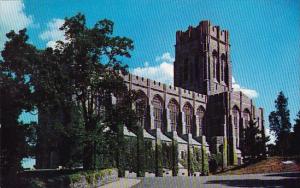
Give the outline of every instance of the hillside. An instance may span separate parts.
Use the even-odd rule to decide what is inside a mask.
[[[254,164],[238,167],[234,167],[223,172],[219,173],[219,175],[234,175],[247,174],[268,173],[290,172],[300,172],[300,157],[292,157],[288,158],[276,157],[272,157],[265,160],[263,160]]]

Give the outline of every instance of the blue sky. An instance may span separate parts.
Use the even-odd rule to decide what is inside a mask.
[[[172,81],[172,61],[174,57],[175,31],[180,30],[185,30],[189,25],[196,26],[201,20],[210,19],[214,25],[220,25],[222,29],[228,29],[230,33],[231,47],[231,56],[235,81],[235,88],[246,92],[254,98],[257,106],[261,106],[265,108],[266,125],[268,126],[268,115],[274,108],[274,100],[281,89],[289,99],[289,108],[291,112],[291,123],[300,109],[300,2],[296,0],[284,0],[278,1],[274,0],[216,1],[181,1],[177,0],[151,1],[103,1],[99,0],[79,1],[70,0],[66,1],[58,0],[44,1],[27,0],[23,1],[0,1],[0,50],[5,40],[4,33],[12,29],[17,30],[27,26],[30,42],[41,48],[53,45],[53,41],[63,39],[63,35],[57,29],[64,18],[72,16],[79,12],[86,15],[88,25],[92,25],[98,20],[108,18],[115,22],[115,34],[129,37],[134,40],[135,48],[132,54],[132,58],[124,60],[130,67],[131,72],[169,83]],[[21,119],[28,121],[37,118],[24,114]]]

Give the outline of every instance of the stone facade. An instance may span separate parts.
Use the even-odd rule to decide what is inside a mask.
[[[230,58],[230,53],[229,32],[225,30],[221,30],[219,26],[213,26],[210,21],[201,21],[199,25],[195,27],[189,26],[187,31],[176,31],[176,37],[174,71],[174,86],[167,85],[150,79],[129,74],[123,77],[129,89],[139,91],[148,110],[144,110],[149,114],[150,120],[149,125],[145,124],[144,128],[151,133],[155,132],[155,137],[160,137],[179,138],[186,141],[180,145],[179,157],[183,156],[183,144],[194,145],[197,143],[201,145],[201,137],[206,138],[208,150],[213,153],[224,152],[226,146],[226,160],[223,165],[242,163],[242,158],[240,148],[240,142],[242,135],[241,129],[246,127],[250,119],[257,121],[260,129],[264,129],[263,108],[256,109],[253,100],[248,97],[241,92],[235,92],[232,88],[232,68]]]
[[[219,26],[213,26],[210,21],[201,21],[199,25],[195,27],[190,26],[187,31],[176,31],[176,37],[174,71],[174,86],[172,86],[142,77],[130,74],[123,76],[128,89],[137,91],[139,95],[138,100],[134,102],[134,107],[138,115],[140,123],[144,129],[144,136],[158,143],[165,142],[170,144],[175,140],[178,144],[178,155],[179,161],[185,158],[189,152],[193,152],[193,148],[200,148],[203,156],[203,152],[208,156],[212,153],[223,153],[223,166],[242,164],[242,159],[240,141],[242,136],[241,129],[246,127],[248,123],[251,119],[257,121],[260,129],[264,129],[263,109],[255,107],[253,100],[249,98],[241,92],[235,92],[232,88],[232,68],[230,58],[230,53],[229,32],[225,30],[221,30]],[[178,175],[188,175],[187,167],[179,163],[179,168]]]

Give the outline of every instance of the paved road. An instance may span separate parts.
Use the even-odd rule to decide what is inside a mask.
[[[221,188],[228,187],[283,187],[300,188],[300,172],[298,173],[284,173],[260,174],[238,175],[215,176],[197,177],[170,177],[148,178],[142,178],[140,183],[134,186],[134,188],[142,188],[146,187],[161,188],[191,188],[213,187],[211,188],[219,187],[223,187]]]
[[[120,178],[119,181],[113,182],[100,187],[101,188],[130,188],[135,185],[139,183],[142,180],[138,179],[132,179],[124,178]]]

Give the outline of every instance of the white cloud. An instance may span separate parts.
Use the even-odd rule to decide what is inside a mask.
[[[174,78],[173,71],[174,68],[173,63],[175,59],[169,52],[165,52],[161,56],[157,56],[155,60],[160,64],[153,66],[149,66],[149,62],[146,61],[144,64],[144,67],[140,67],[134,68],[131,72],[136,75],[148,78],[168,84],[172,85],[173,83],[173,76]],[[241,91],[246,95],[251,98],[257,98],[259,94],[258,93],[257,91],[243,87],[238,84],[232,76],[232,86],[234,91]]]
[[[259,95],[257,91],[252,89],[246,88],[239,85],[234,78],[233,76],[232,78],[232,86],[234,91],[240,91],[246,95],[251,98],[257,98]]]
[[[48,41],[46,45],[47,47],[51,47],[54,48],[56,44],[56,41],[61,40],[61,41],[65,41],[65,39],[64,32],[59,29],[64,23],[64,21],[63,19],[59,19],[55,18],[56,19],[52,19],[47,25],[47,29],[44,31],[39,35],[39,38],[45,41]]]
[[[33,20],[32,16],[26,14],[24,10],[25,8],[23,1],[0,1],[0,50],[2,50],[7,39],[5,34],[12,30],[16,32],[33,24]]]
[[[157,62],[162,62],[173,63],[175,60],[175,58],[170,56],[172,55],[168,52],[165,53],[161,55],[163,56],[157,56],[156,59]]]
[[[156,57],[156,62],[160,63],[159,65],[153,66],[149,66],[149,63],[147,62],[144,63],[144,67],[138,67],[132,70],[132,73],[136,75],[141,76],[148,78],[168,84],[172,85],[173,83],[173,65],[174,57],[171,57],[171,55],[168,51],[160,56]]]
[[[275,142],[276,138],[275,138],[274,134],[271,133],[270,129],[266,127],[265,130],[266,137],[267,136],[271,137],[270,138],[270,142],[269,140],[268,144],[275,144]]]

